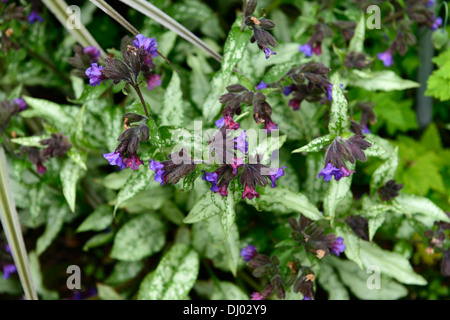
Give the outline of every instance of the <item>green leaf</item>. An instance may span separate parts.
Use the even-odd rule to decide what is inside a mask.
[[[354,34],[349,44],[348,51],[349,53],[352,52],[358,53],[363,52],[364,43],[365,35],[365,25],[366,27],[365,13],[363,12],[362,11],[360,19],[355,29]]]
[[[143,261],[118,261],[114,266],[113,270],[105,281],[105,283],[112,286],[116,286],[127,282],[137,277],[142,270],[144,269],[145,265]]]
[[[398,157],[398,146],[396,148],[390,157],[381,165],[377,168],[373,174],[371,179],[370,186],[371,194],[373,194],[382,186],[386,184],[389,180],[394,179],[395,175],[398,165],[399,158]]]
[[[182,93],[180,85],[180,78],[177,72],[173,72],[171,80],[165,92],[163,103],[163,107],[161,117],[161,125],[169,125],[180,126],[184,124],[184,110],[183,106]]]
[[[71,102],[75,104],[84,104],[90,101],[99,99],[103,94],[109,87],[109,85],[102,82],[101,84],[93,87],[89,85],[84,85],[84,88],[81,94],[77,99],[73,100],[68,100]]]
[[[228,236],[229,232],[235,221],[236,212],[235,211],[234,195],[234,191],[230,190],[228,192],[228,196],[224,197],[218,193],[210,192],[210,198],[213,204],[220,210],[219,213],[221,221],[225,236]]]
[[[309,152],[318,152],[320,151],[332,142],[336,136],[333,134],[327,134],[327,135],[317,138],[311,141],[306,145],[300,148],[293,150],[292,153]]]
[[[110,226],[113,220],[113,213],[111,207],[105,205],[101,205],[85,219],[77,229],[76,232],[95,231],[100,231],[105,229]]]
[[[110,242],[111,242],[114,237],[114,233],[112,232],[104,232],[97,234],[92,237],[87,241],[83,247],[83,251],[87,251],[92,248],[104,245]]]
[[[100,300],[123,300],[122,296],[116,291],[111,287],[107,285],[99,283],[97,283],[97,286],[98,296]]]
[[[77,182],[79,180],[82,168],[76,163],[70,159],[66,159],[63,163],[60,173],[60,178],[62,186],[62,190],[64,195],[71,210],[73,212],[75,211],[76,191]]]
[[[226,86],[230,84],[230,80],[233,70],[239,61],[243,58],[246,47],[250,40],[251,34],[248,30],[243,32],[240,29],[241,20],[238,18],[231,28],[224,46],[224,56],[221,69],[213,78],[211,82],[211,89],[205,100],[203,107],[203,117],[208,122],[212,122],[219,112],[221,108],[221,105],[219,101],[219,97],[225,90]]]
[[[118,190],[122,188],[125,184],[127,180],[134,171],[132,170],[122,170],[118,172],[115,172],[111,173],[103,178],[103,186],[106,188],[114,190]]]
[[[271,211],[286,214],[294,212],[297,212],[312,220],[319,220],[324,218],[323,216],[314,204],[313,205],[304,194],[292,191],[285,187],[279,186],[275,188],[266,188],[264,194],[261,194],[259,200],[257,201],[258,205],[266,211],[271,212]]]
[[[344,229],[340,227],[336,228],[336,234],[344,239],[344,242],[346,247],[344,252],[348,259],[354,261],[362,270],[363,266],[363,263],[361,259],[361,239],[353,233],[353,232],[347,225]]]
[[[359,267],[350,261],[347,261],[330,256],[326,260],[327,264],[331,265],[337,270],[342,281],[352,292],[357,298],[367,300],[391,300],[403,298],[408,294],[408,290],[403,286],[397,283],[388,277],[384,276],[380,276],[380,289],[375,288],[371,289],[368,287],[369,278],[372,274],[360,269]],[[321,272],[319,278],[320,283],[320,277],[323,276],[321,265]]]
[[[177,300],[184,299],[193,287],[199,271],[199,258],[197,253],[185,244],[179,243],[173,246],[163,257],[158,266],[150,278],[145,278],[141,284],[138,296],[138,300]]]
[[[344,94],[340,87],[340,82],[338,73],[333,74],[332,82],[333,86],[332,91],[332,103],[330,113],[330,119],[328,128],[331,134],[340,135],[345,132],[350,132],[350,119],[348,111],[348,104],[347,99]]]
[[[248,297],[246,293],[240,288],[234,284],[230,282],[226,281],[220,281],[222,282],[215,283],[215,284],[212,295],[211,296],[211,300],[248,300]]]
[[[383,91],[403,90],[420,87],[419,83],[409,80],[400,78],[396,73],[390,70],[379,71],[369,72],[371,71],[353,70],[352,71],[349,83],[353,86],[362,88],[370,91],[374,91],[378,90]]]
[[[134,171],[129,177],[118,194],[114,210],[114,214],[117,209],[121,204],[130,199],[134,196],[139,192],[145,189],[151,181],[154,174],[153,170],[150,170],[144,165],[140,166],[139,165],[139,169]]]
[[[317,278],[320,286],[328,292],[328,300],[349,300],[349,295],[347,290],[340,280],[339,277],[332,266],[330,266],[329,261],[329,257],[323,260],[320,266],[320,272]]]
[[[413,215],[419,214],[433,219],[439,221],[450,222],[450,218],[446,214],[444,211],[437,206],[430,200],[428,198],[402,193],[396,199],[395,197],[395,202],[399,204],[404,211],[408,214]]]
[[[114,244],[110,255],[112,258],[124,261],[137,261],[149,256],[161,250],[165,243],[164,225],[163,224],[159,217],[154,214],[140,214],[139,216],[128,221],[117,233],[114,240]]]
[[[449,60],[450,54],[450,50],[447,50],[431,60],[439,67],[429,76],[427,84],[427,89],[424,95],[432,96],[442,101],[450,100],[450,92],[448,89],[450,85],[450,77],[448,76],[450,73],[450,65]]]
[[[58,234],[62,228],[64,222],[64,218],[68,212],[67,207],[64,205],[60,206],[54,206],[50,207],[47,213],[46,223],[46,227],[44,233],[38,238],[36,246],[36,251],[37,255],[41,255],[51,244]]]
[[[40,135],[38,136],[34,136],[17,138],[11,139],[12,142],[20,145],[25,146],[41,148],[44,146],[40,143],[41,140],[49,138],[49,136],[47,135]]]
[[[24,96],[23,98],[31,109],[23,111],[20,115],[27,117],[33,117],[38,116],[43,118],[60,131],[67,132],[68,129],[73,127],[73,114],[78,108],[68,106],[64,106],[64,108],[60,105],[46,100],[40,99]]]
[[[219,216],[214,216],[207,220],[194,224],[192,234],[192,242],[195,249],[202,255],[212,260],[215,266],[226,271],[231,271],[233,275],[236,275],[238,265],[241,260],[239,253],[240,253],[239,231],[237,225],[233,224],[230,229],[229,233],[226,237]]]
[[[87,154],[88,153],[77,150],[73,145],[67,153],[67,156],[74,162],[78,164],[81,168],[87,171],[88,170],[85,162],[87,157]]]
[[[43,279],[38,256],[34,251],[29,252],[28,256],[30,267],[30,269],[32,276],[35,288],[37,292],[43,299],[48,300],[58,300],[59,296],[57,291],[49,290],[44,286]]]
[[[367,157],[377,157],[383,159],[385,159],[387,155],[387,153],[385,149],[374,139],[372,139],[372,135],[367,135],[365,139],[373,145],[364,151],[364,152]]]
[[[200,198],[195,204],[192,208],[189,213],[183,221],[186,223],[194,223],[202,221],[208,219],[213,216],[220,214],[221,210],[220,208],[216,206],[211,204],[211,196],[208,191],[207,193],[203,194]]]
[[[325,195],[324,202],[324,212],[325,216],[330,217],[334,219],[336,212],[336,210],[339,204],[345,197],[349,191],[351,186],[352,181],[354,174],[349,177],[345,177],[336,182],[333,178],[329,183],[330,184]],[[353,170],[355,165],[349,164],[348,167],[349,170]]]
[[[399,254],[381,249],[375,243],[371,242],[361,241],[361,259],[365,267],[374,266],[379,266],[381,273],[393,278],[402,283],[414,285],[426,285],[427,281],[421,276],[415,273],[407,258],[404,257]]]
[[[123,128],[122,116],[123,112],[121,108],[117,106],[108,106],[103,110],[102,119],[103,127],[105,131],[104,135],[105,143],[106,147],[111,151],[116,149],[118,143],[117,139],[122,132]]]

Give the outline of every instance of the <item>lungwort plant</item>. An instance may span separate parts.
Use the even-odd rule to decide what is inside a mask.
[[[245,1],[241,4],[228,1],[120,1],[112,5],[104,1],[77,1],[70,7],[63,1],[4,0],[0,1],[1,73],[0,88],[1,180],[0,297],[11,299],[174,299],[251,300],[376,299],[433,299],[450,297],[449,182],[449,108],[424,94],[448,101],[448,58],[447,7],[436,1]],[[432,74],[433,62],[439,66]]]

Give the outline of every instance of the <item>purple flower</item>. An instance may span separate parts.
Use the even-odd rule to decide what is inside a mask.
[[[256,87],[255,85],[255,89],[259,90],[267,88],[267,84],[263,81],[261,81]]]
[[[277,187],[275,181],[280,177],[285,175],[284,168],[285,170],[286,166],[280,168],[278,170],[274,171],[274,173],[270,175],[270,180],[272,181],[271,186],[273,188]]]
[[[230,129],[236,130],[239,129],[240,125],[239,123],[234,122],[231,116],[225,116],[224,118],[225,126],[226,124],[229,128]]]
[[[438,17],[434,19],[431,27],[431,30],[435,31],[435,30],[439,29],[440,25],[441,27],[443,23],[443,19],[440,17]]]
[[[244,158],[234,158],[233,161],[234,161],[232,165],[231,163],[230,165],[233,169],[232,171],[233,175],[237,175],[238,171],[238,168],[244,165]]]
[[[131,168],[133,170],[137,170],[139,169],[139,165],[143,165],[144,164],[142,160],[140,159],[136,153],[134,154],[133,154],[128,158],[123,159],[123,164],[127,167]]]
[[[319,55],[322,54],[321,44],[319,41],[316,46],[313,48],[313,52],[315,55]]]
[[[291,86],[284,86],[283,91],[283,93],[286,97],[287,96],[293,91],[293,85],[289,85]]]
[[[427,4],[428,7],[430,7],[434,5],[435,1],[433,0],[429,0]]]
[[[339,181],[344,175],[344,174],[341,169],[336,168],[330,163],[328,163],[326,167],[323,169],[321,171],[318,176],[318,178],[324,177],[324,181],[330,181],[334,175],[336,181]]]
[[[305,294],[303,300],[313,300],[310,296],[306,295]]]
[[[331,248],[331,252],[337,256],[339,256],[341,252],[344,252],[346,247],[346,246],[344,243],[344,239],[341,237],[337,237],[337,238],[333,243]]]
[[[362,133],[365,134],[370,134],[371,132],[367,125],[363,125],[362,127],[363,127]]]
[[[153,90],[155,86],[161,86],[161,79],[160,75],[155,74],[151,74],[146,80],[147,87],[149,90]]]
[[[141,34],[138,34],[133,42],[134,46],[138,48],[143,47],[146,52],[152,56],[155,57],[157,56],[157,43],[155,39],[153,38],[148,38]]]
[[[218,181],[218,177],[217,173],[213,172],[207,172],[203,171],[204,175],[203,175],[202,179],[211,183],[211,187],[210,190],[214,192],[219,192]]]
[[[125,168],[126,168],[126,166],[123,162],[123,158],[121,154],[119,152],[113,151],[115,152],[104,154],[102,154],[105,159],[108,160],[110,165],[118,165],[121,170]]]
[[[84,48],[83,52],[90,58],[92,63],[96,63],[99,60],[100,56],[100,50],[94,46],[89,46],[85,48]]]
[[[332,91],[333,85],[331,84],[330,83],[327,89],[326,88],[327,92],[327,99],[330,101],[332,101]]]
[[[357,172],[355,171],[346,169],[348,168],[343,167],[342,166],[341,170],[343,174],[343,177],[349,177],[351,174]]]
[[[300,45],[299,50],[299,52],[303,52],[307,58],[311,57],[313,53],[313,49],[311,45],[309,43],[305,43],[307,44]]]
[[[247,246],[243,248],[240,252],[240,254],[244,261],[248,262],[249,261],[254,258],[257,254],[257,250],[255,246],[251,245],[247,245]]]
[[[13,100],[13,104],[17,105],[19,108],[19,112],[25,110],[27,107],[27,103],[23,100],[25,99],[19,98]]]
[[[244,191],[242,195],[242,199],[246,198],[250,200],[254,198],[254,197],[259,198],[259,193],[255,191],[254,187],[253,186],[249,187],[247,184],[244,189]]]
[[[16,272],[17,270],[15,265],[13,264],[7,264],[3,266],[3,278],[5,279],[9,278],[11,274]]]
[[[9,244],[6,244],[5,249],[6,252],[10,254],[11,254],[11,250]]]
[[[387,51],[380,53],[378,53],[377,58],[383,62],[386,68],[394,64],[392,53],[390,49],[387,50]]]
[[[273,130],[277,130],[278,128],[276,124],[277,123],[274,123],[271,119],[267,119],[265,122],[264,129],[269,133]]]
[[[155,171],[155,175],[154,179],[156,182],[160,182],[161,186],[165,184],[164,178],[163,180],[163,175],[165,171],[166,170],[161,170],[164,168],[164,164],[163,164],[152,159],[150,160],[149,169]]]
[[[215,122],[216,126],[219,128],[221,128],[225,123],[225,118],[223,117],[221,118]]]
[[[264,298],[259,292],[255,292],[251,294],[251,300],[264,300]]]
[[[300,102],[294,99],[291,99],[289,102],[289,106],[293,108],[294,112],[295,111],[299,110],[300,106]]]
[[[272,50],[267,46],[263,46],[266,59],[267,59],[272,55],[277,55],[275,54],[277,53]]]
[[[219,189],[219,193],[220,195],[226,197],[224,196],[228,196],[228,192],[227,189],[228,185],[224,184],[220,186]]]
[[[236,138],[235,139],[235,149],[240,151],[242,154],[246,155],[248,151],[248,144],[246,131],[244,131]]]
[[[36,164],[37,168],[37,172],[42,175],[45,174],[46,170],[46,168],[42,163],[38,163]]]
[[[39,21],[39,22],[43,22],[45,20],[37,13],[39,12],[32,10],[28,17],[28,22],[29,22],[33,24]]]
[[[98,66],[97,63],[92,63],[90,68],[87,69],[85,73],[88,77],[90,80],[90,82],[89,82],[91,86],[95,86],[99,85],[102,80],[104,79],[103,76],[102,69],[103,71],[103,66]]]

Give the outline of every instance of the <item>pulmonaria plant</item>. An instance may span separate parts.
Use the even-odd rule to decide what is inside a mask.
[[[148,38],[141,34],[138,34],[133,41],[130,37],[125,37],[122,41],[121,50],[123,61],[115,58],[105,58],[105,67],[96,63],[92,63],[90,67],[84,72],[89,79],[91,86],[97,86],[104,80],[112,80],[114,84],[118,84],[119,82],[123,81],[132,86],[136,89],[139,84],[138,78],[141,73],[146,80],[147,86],[151,91],[156,86],[161,84],[159,76],[154,74],[155,66],[152,59],[157,56],[157,44],[156,40],[152,38]]]
[[[252,43],[257,42],[258,48],[264,52],[266,59],[270,58],[271,55],[277,55],[269,46],[276,47],[277,43],[275,39],[267,30],[273,29],[275,27],[275,23],[268,19],[262,18],[258,19],[255,17],[253,15],[257,5],[257,0],[249,0],[245,8],[243,20],[244,26],[243,24],[242,30],[246,26],[253,31],[253,35],[250,40]]]
[[[114,165],[119,167],[119,169],[131,168],[133,170],[138,170],[140,165],[144,164],[137,154],[140,142],[145,142],[149,140],[150,130],[146,123],[148,119],[147,117],[134,113],[127,113],[123,115],[124,128],[126,128],[118,138],[119,144],[117,148],[112,153],[103,154],[103,157],[108,161],[110,165]]]
[[[325,36],[331,36],[332,32],[330,28],[325,24],[321,23],[314,24],[314,32],[309,41],[306,43],[299,46],[299,52],[303,52],[308,59],[313,55],[322,55],[322,50],[321,46]]]
[[[149,169],[155,171],[155,175],[154,180],[162,185],[169,183],[173,185],[174,184],[178,183],[180,179],[186,177],[195,170],[197,165],[193,163],[192,158],[188,154],[186,149],[182,149],[178,152],[175,152],[168,155],[169,160],[159,162],[152,159],[150,160]]]
[[[86,70],[90,68],[94,63],[97,69],[99,64],[97,64],[100,58],[100,50],[93,46],[89,46],[83,49],[80,45],[75,45],[73,49],[75,53],[75,56],[68,59],[68,62],[75,68],[71,72],[72,75],[83,78],[90,78],[91,74],[86,74]]]
[[[444,222],[435,222],[434,227],[425,231],[424,234],[425,238],[427,239],[428,245],[427,249],[425,251],[426,254],[433,254],[439,251],[442,255],[441,264],[441,271],[442,275],[447,277],[450,276],[450,223]],[[448,212],[445,214],[450,218],[450,213]]]
[[[6,101],[0,102],[0,133],[1,133],[7,128],[8,124],[13,116],[18,114],[18,113],[27,109],[27,105],[25,101],[21,98],[16,98],[18,99],[14,99],[11,103],[10,101]]]

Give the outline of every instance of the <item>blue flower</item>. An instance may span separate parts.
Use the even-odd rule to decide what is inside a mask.
[[[276,52],[275,52],[268,47],[267,46],[263,46],[266,59],[267,59],[272,55],[276,55]]]
[[[141,34],[138,34],[133,42],[134,46],[138,48],[143,47],[146,52],[152,56],[155,57],[157,56],[157,43],[155,39],[153,38],[148,38]]]
[[[284,86],[283,90],[283,94],[286,96],[288,96],[293,90],[293,84],[289,86]]]
[[[211,187],[210,190],[214,192],[218,192],[219,191],[218,182],[218,174],[214,172],[207,172],[203,171],[204,174],[202,178],[205,181],[207,181],[211,183]]]
[[[221,118],[215,122],[216,126],[219,128],[221,128],[225,123],[225,118],[223,117]]]
[[[440,17],[438,17],[434,19],[431,27],[431,30],[435,31],[435,30],[439,29],[440,25],[441,27],[443,23],[443,19]]]
[[[240,151],[242,154],[246,155],[248,152],[248,144],[246,131],[244,131],[236,138],[235,139],[235,149]]]
[[[90,58],[92,63],[96,63],[99,60],[100,56],[100,50],[94,46],[89,46],[85,48],[84,48],[83,52]]]
[[[146,80],[147,87],[149,90],[153,90],[155,86],[161,86],[161,79],[160,75],[155,74],[151,74]]]
[[[149,165],[149,169],[155,171],[155,175],[154,179],[156,182],[160,182],[161,185],[164,185],[165,183],[163,175],[165,172],[165,170],[161,170],[164,168],[164,164],[160,162],[154,161],[156,160],[151,159]]]
[[[39,12],[32,10],[28,17],[28,22],[29,22],[33,24],[39,21],[39,22],[43,22],[45,20],[37,13]]]
[[[283,167],[282,167],[277,170],[272,174],[271,173],[270,177],[271,182],[272,180],[271,187],[274,188],[276,187],[276,183],[275,183],[278,178],[285,175],[284,169],[287,167],[285,166]]]
[[[336,168],[330,163],[328,163],[326,167],[323,169],[321,171],[318,176],[318,178],[324,177],[324,181],[330,181],[334,175],[336,181],[339,181],[344,175],[343,171],[340,169]]]
[[[311,45],[309,43],[305,43],[307,44],[300,45],[299,50],[299,52],[303,52],[307,58],[311,57],[313,53],[313,49]]]
[[[377,58],[383,62],[386,68],[394,64],[392,53],[390,49],[387,50],[387,51],[380,53],[378,53]]]
[[[264,89],[268,87],[266,83],[263,81],[261,81],[256,87],[255,85],[255,89],[259,90]]]
[[[240,252],[240,254],[244,261],[248,262],[249,261],[254,258],[257,254],[257,250],[255,246],[251,245],[247,245],[247,246],[243,248]]]
[[[19,111],[22,111],[26,109],[27,108],[27,104],[24,100],[23,98],[18,98],[13,100],[13,104],[17,105],[19,107]]]
[[[88,77],[90,80],[90,82],[89,82],[91,86],[96,86],[100,84],[100,83],[104,78],[102,71],[103,70],[103,66],[98,66],[97,63],[92,63],[90,68],[87,69],[85,73]]]
[[[341,252],[344,252],[346,248],[346,246],[344,243],[344,239],[341,237],[337,237],[337,238],[333,243],[331,248],[331,252],[337,256],[339,256]]]
[[[126,166],[123,162],[123,158],[121,154],[119,152],[113,151],[115,152],[104,154],[102,154],[105,159],[108,160],[110,165],[118,165],[121,170],[125,168],[126,168]]]
[[[6,279],[10,277],[11,275],[17,271],[16,266],[13,264],[7,264],[3,266],[3,278]]]

